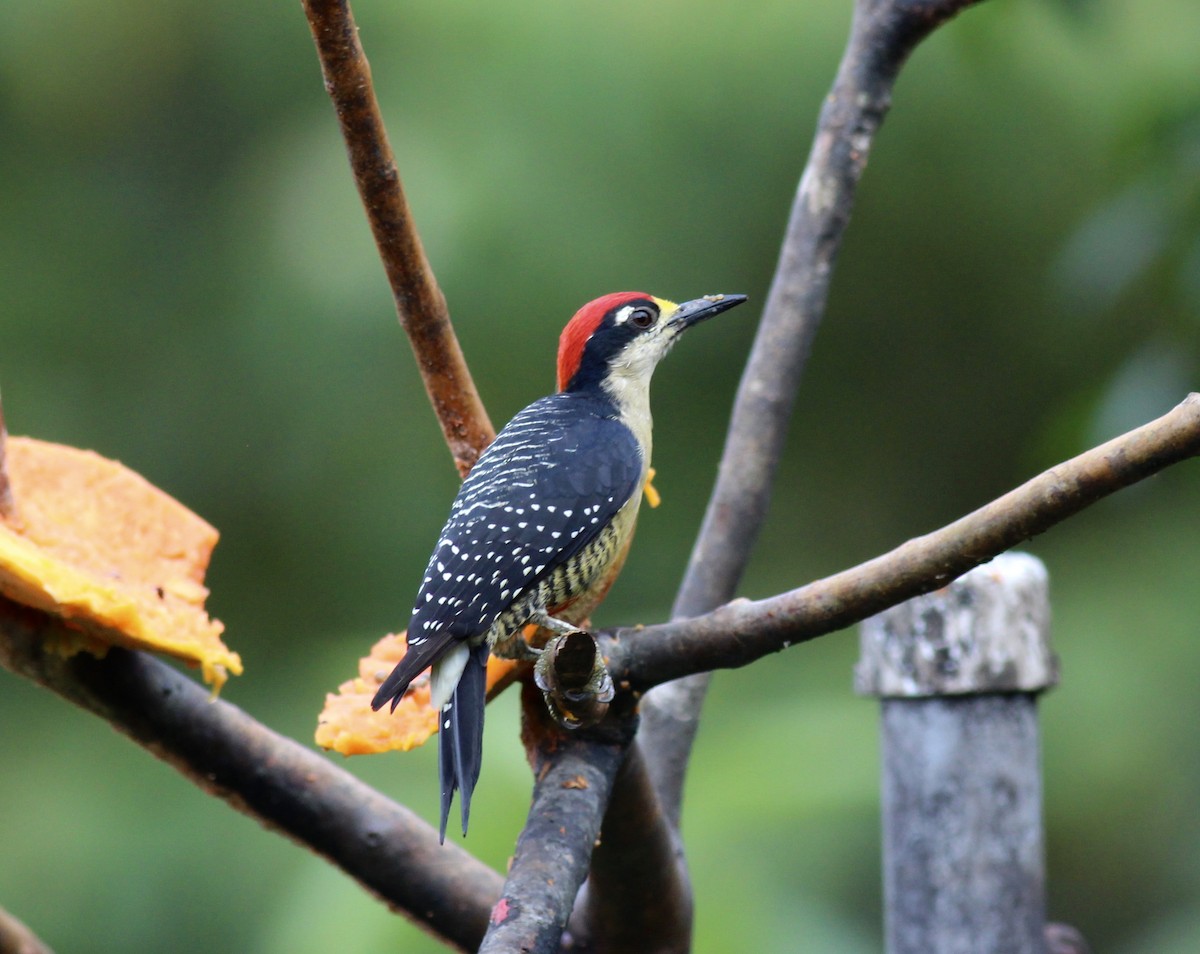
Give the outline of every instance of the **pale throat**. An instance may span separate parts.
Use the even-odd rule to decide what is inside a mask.
[[[633,433],[642,451],[643,472],[649,467],[652,445],[652,422],[649,392],[649,373],[640,373],[632,367],[618,369],[604,381],[603,388],[613,400],[617,407],[620,419]]]

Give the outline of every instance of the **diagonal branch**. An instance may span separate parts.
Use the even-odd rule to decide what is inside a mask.
[[[784,594],[759,601],[738,600],[697,618],[619,632],[607,652],[614,681],[642,688],[702,671],[743,666],[771,653],[845,627],[910,598],[931,591],[1121,489],[1153,475],[1171,465],[1200,454],[1200,393],[1193,393],[1166,415],[1048,470],[1001,497],[941,529],[906,542],[894,550],[851,569]]]
[[[145,654],[114,648],[102,660],[83,653],[66,660],[46,648],[51,641],[68,642],[69,632],[61,621],[0,598],[0,664],[44,686],[103,719],[172,766],[204,790],[330,860],[395,910],[407,914],[414,922],[462,950],[474,950],[484,934],[489,909],[500,891],[501,877],[461,849],[439,844],[436,831],[405,809],[310,750],[275,733],[230,703],[211,699],[204,689],[176,670]]]
[[[464,476],[495,434],[472,379],[450,321],[446,303],[426,257],[406,199],[374,91],[370,70],[348,0],[304,0],[304,6],[321,64],[327,90],[333,102],[346,144],[352,170],[393,294],[399,319],[409,338],[429,396],[460,474]]]
[[[873,140],[890,107],[892,89],[900,69],[917,44],[937,27],[977,0],[857,0],[849,38],[833,86],[822,110],[813,144],[794,200],[782,249],[753,349],[739,387],[714,490],[673,609],[673,618],[694,617],[732,599],[765,517],[802,372],[826,306],[833,269]],[[643,704],[642,744],[664,808],[678,826],[684,776],[709,678],[699,675],[652,691]]]

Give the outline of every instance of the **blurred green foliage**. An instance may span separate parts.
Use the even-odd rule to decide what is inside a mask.
[[[355,195],[300,5],[142,0],[46,0],[5,6],[0,41],[0,380],[11,430],[98,450],[137,469],[221,528],[209,602],[248,668],[224,696],[292,737],[309,740],[321,702],[378,634],[400,626],[456,480],[406,347]],[[1042,468],[1165,410],[1196,386],[1200,272],[1200,8],[1192,0],[992,1],[942,29],[909,63],[867,174],[800,400],[772,511],[742,592],[764,596],[858,561],[962,514]],[[676,300],[718,290],[764,298],[794,186],[849,23],[849,3],[585,3],[367,0],[356,7],[409,197],[486,402],[497,424],[550,387],[557,330],[578,304],[608,290],[638,287]],[[1108,954],[1193,952],[1200,929],[1199,469],[1186,465],[1089,511],[1028,547],[1048,562],[1064,681],[1043,703],[1051,915],[1077,925]],[[62,952],[433,950],[433,943],[324,864],[210,799],[103,725],[17,678],[0,673],[0,900]],[[697,951],[875,952],[880,949],[876,706],[849,693],[856,639],[845,632],[716,679],[688,790],[685,823],[698,898]],[[754,315],[742,310],[692,337],[658,374],[656,460],[665,507],[644,515],[635,552],[599,623],[654,621],[666,615],[709,489]],[[493,709],[469,847],[502,869],[529,802],[514,699]],[[361,776],[431,817],[436,803],[432,751],[351,762]]]

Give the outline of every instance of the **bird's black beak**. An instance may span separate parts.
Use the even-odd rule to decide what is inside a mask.
[[[733,295],[710,295],[681,304],[668,321],[667,326],[679,333],[704,320],[736,306],[748,300],[746,295],[735,294]]]

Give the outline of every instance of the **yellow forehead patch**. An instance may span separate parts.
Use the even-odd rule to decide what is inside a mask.
[[[662,299],[657,297],[651,296],[652,299],[658,307],[661,315],[668,316],[678,309],[679,305],[666,299]]]

